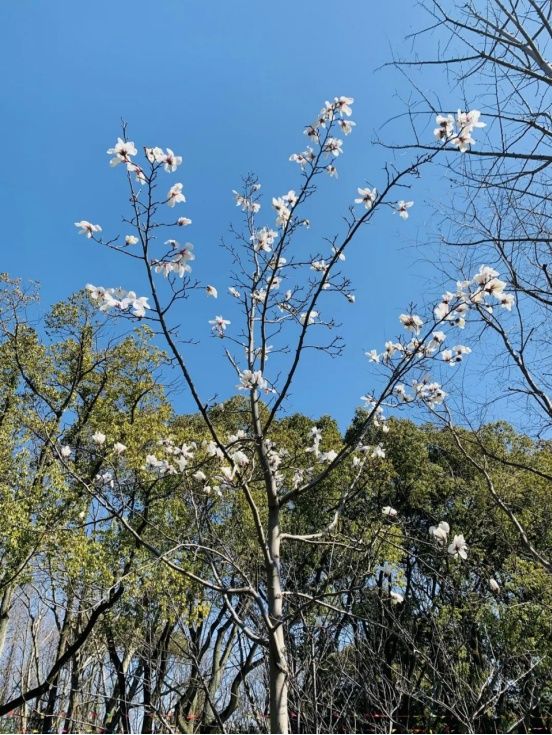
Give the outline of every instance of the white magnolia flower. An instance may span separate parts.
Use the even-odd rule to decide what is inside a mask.
[[[216,457],[220,459],[224,459],[224,453],[221,448],[217,444],[217,443],[212,440],[207,443],[206,448],[207,454],[212,457]]]
[[[454,120],[453,116],[449,114],[445,116],[443,115],[436,115],[436,122],[437,126],[434,130],[434,135],[437,140],[447,140],[453,135],[454,127]]]
[[[325,272],[328,270],[329,266],[326,262],[326,261],[322,259],[323,260],[316,260],[311,263],[311,269],[320,272]]]
[[[377,197],[377,192],[376,188],[371,189],[367,188],[357,188],[357,190],[359,197],[354,200],[356,204],[364,204],[365,208],[369,210],[372,208],[375,201]]]
[[[173,151],[169,148],[167,148],[167,152],[163,158],[163,162],[165,171],[170,173],[176,171],[177,167],[182,163],[182,157],[175,155]]]
[[[399,353],[403,351],[403,346],[399,343],[395,343],[391,341],[387,341],[384,346],[385,350],[382,356],[384,361],[384,362],[388,362],[393,356],[395,352],[399,352]]]
[[[276,224],[280,227],[285,227],[287,224],[291,216],[291,211],[286,205],[283,199],[281,198],[272,198],[272,205],[276,211],[277,215],[276,220]]]
[[[487,125],[480,121],[480,111],[475,109],[468,112],[458,111],[456,116],[456,120],[450,115],[437,115],[436,122],[438,127],[434,129],[434,135],[437,140],[449,142],[458,147],[461,152],[466,152],[475,142],[471,135],[474,129],[478,128],[482,128]]]
[[[195,479],[201,482],[205,481],[207,478],[206,474],[202,471],[198,470],[191,476]]]
[[[342,148],[344,142],[340,139],[331,137],[326,140],[323,147],[323,151],[330,156],[337,157],[344,152]]]
[[[148,297],[141,296],[143,297],[135,297],[131,299],[130,306],[131,314],[139,318],[144,318],[146,309],[151,309],[148,301]]]
[[[281,227],[285,227],[287,224],[291,216],[291,211],[297,202],[297,197],[294,190],[290,190],[287,194],[280,197],[272,197],[272,205],[277,212],[276,224]]]
[[[130,173],[134,173],[136,177],[136,182],[143,186],[147,183],[147,178],[144,172],[140,166],[134,163],[127,163],[127,171]]]
[[[380,356],[377,351],[377,350],[373,349],[365,353],[365,356],[368,357],[371,362],[378,363],[380,362]]]
[[[278,234],[277,232],[267,227],[264,227],[257,231],[251,238],[255,252],[263,251],[266,252],[271,252],[273,244]]]
[[[292,162],[298,163],[302,168],[309,163],[312,163],[315,159],[315,154],[312,148],[309,145],[306,150],[299,154],[295,153],[290,156],[289,159]]]
[[[262,303],[266,301],[267,294],[267,290],[265,289],[257,289],[253,292],[252,297],[252,299],[257,302]]]
[[[384,459],[386,455],[384,447],[380,444],[379,444],[374,447],[371,447],[371,451],[370,456],[375,459]]]
[[[442,404],[447,395],[438,382],[429,382],[428,378],[420,381],[413,381],[413,386],[416,398],[426,403],[430,408]]]
[[[467,553],[468,547],[463,535],[464,534],[459,534],[454,536],[452,543],[448,546],[448,553],[456,558],[467,559]]]
[[[232,324],[230,321],[225,319],[222,316],[218,315],[212,320],[209,320],[209,322],[212,326],[212,330],[220,337],[222,337],[228,325]]]
[[[83,220],[74,223],[75,227],[79,228],[79,234],[85,234],[88,239],[92,238],[95,233],[103,231],[100,225],[95,225],[85,220]]]
[[[451,366],[453,366],[462,361],[463,356],[471,353],[471,348],[461,345],[457,345],[449,349],[442,351],[442,359],[446,362]]]
[[[232,481],[235,475],[236,470],[236,466],[230,467],[226,465],[220,468],[223,476],[225,480],[230,481]]]
[[[338,173],[337,168],[332,164],[328,164],[325,169],[329,176],[337,178],[338,177]]]
[[[499,593],[500,591],[500,586],[496,579],[491,577],[489,580],[489,586],[490,590],[494,593]]]
[[[515,298],[512,294],[508,294],[502,293],[499,298],[499,305],[510,312],[515,302]]]
[[[92,439],[95,443],[99,445],[103,445],[105,443],[106,439],[106,435],[99,431],[97,431],[93,434]]]
[[[167,202],[168,206],[173,207],[178,203],[187,201],[182,192],[183,187],[183,183],[175,183],[170,189],[167,195]]]
[[[455,146],[458,147],[459,151],[463,153],[469,150],[472,145],[475,144],[475,141],[468,130],[462,130],[459,134],[452,138],[450,142]]]
[[[194,247],[192,243],[186,242],[183,247],[178,250],[178,256],[181,260],[190,261],[195,260],[195,255],[193,252]],[[176,241],[166,241],[165,245],[171,242],[176,243],[177,246],[180,247]]]
[[[384,506],[381,510],[382,514],[387,517],[390,518],[396,518],[398,514],[397,510],[390,506]]]
[[[179,217],[176,224],[179,226],[188,226],[192,224],[192,220],[186,217]]]
[[[151,164],[156,163],[163,163],[165,156],[165,154],[162,148],[158,147],[145,147],[145,154],[147,159]]]
[[[342,119],[338,121],[338,123],[341,128],[341,129],[345,135],[349,135],[352,131],[354,126],[356,126],[356,123],[350,120],[346,120]]]
[[[397,203],[396,211],[402,219],[406,220],[409,216],[408,209],[412,207],[414,203],[413,201],[409,201],[399,200]]]
[[[109,288],[97,287],[91,284],[87,284],[86,288],[91,298],[95,301],[100,302],[99,309],[104,312],[112,308],[116,308],[122,311],[126,311],[130,310],[133,315],[142,318],[145,314],[145,310],[151,308],[148,302],[148,297],[138,297],[134,291],[126,291],[120,288]]]
[[[125,238],[125,244],[128,245],[134,245],[138,244],[139,240],[139,238],[133,235],[126,235]]]
[[[239,299],[241,298],[241,293],[237,289],[233,287],[229,287],[228,290],[231,295],[236,298]]]
[[[418,336],[423,325],[423,320],[419,316],[412,314],[401,314],[399,318],[401,323],[407,330],[411,331]]]
[[[483,287],[483,291],[487,294],[494,297],[494,298],[501,299],[506,283],[498,278],[493,278],[486,283]]]
[[[476,128],[481,128],[486,127],[486,123],[480,121],[481,112],[475,109],[468,112],[463,112],[458,110],[456,118],[457,124],[461,129],[470,131]]]
[[[497,278],[499,275],[498,271],[489,266],[481,265],[478,272],[473,278],[473,281],[477,284],[482,286],[484,285],[493,279]]]
[[[216,299],[218,297],[218,293],[217,289],[213,286],[208,284],[205,290],[206,290],[207,295]]]
[[[115,146],[107,150],[107,154],[114,156],[110,161],[110,164],[113,168],[121,163],[130,163],[130,156],[134,156],[138,153],[133,141],[125,141],[119,137]]]
[[[350,116],[352,113],[351,105],[354,103],[354,98],[344,96],[334,97],[334,104],[338,112],[343,115]]]
[[[123,443],[119,442],[115,442],[113,448],[114,452],[119,455],[125,452],[127,448]]]
[[[65,445],[61,447],[60,453],[62,457],[67,458],[71,456],[72,450],[70,446],[66,445]]]
[[[191,267],[187,264],[186,260],[179,255],[176,255],[173,260],[155,261],[152,262],[156,272],[161,273],[164,277],[168,277],[172,272],[182,278],[187,272],[191,272]]]
[[[249,463],[249,459],[245,453],[240,450],[232,452],[230,456],[235,465],[240,467],[244,467]]]
[[[431,526],[429,529],[429,533],[430,537],[434,539],[440,546],[444,546],[446,544],[450,530],[449,524],[445,521],[440,521],[437,526]]]
[[[241,207],[243,212],[250,212],[254,214],[258,213],[260,211],[261,207],[260,203],[252,201],[252,199],[244,196],[233,189],[235,201],[237,206]]]
[[[316,319],[319,315],[317,311],[311,310],[308,315],[308,319],[307,326],[314,324]],[[304,326],[307,319],[307,312],[301,313],[299,318],[300,324]]]
[[[390,594],[391,603],[394,604],[399,604],[404,602],[404,596],[401,594],[397,592],[391,591]]]
[[[248,369],[239,373],[240,380],[240,384],[237,386],[239,390],[268,390],[268,384],[266,380],[263,376],[261,370],[253,371]]]

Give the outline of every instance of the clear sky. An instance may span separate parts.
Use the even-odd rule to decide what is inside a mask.
[[[0,130],[6,154],[0,171],[2,232],[1,271],[41,282],[44,308],[90,282],[107,286],[122,286],[144,292],[137,275],[123,262],[77,235],[72,222],[83,218],[103,224],[105,234],[121,232],[120,219],[126,204],[122,171],[109,169],[106,149],[115,143],[122,117],[129,123],[129,137],[139,145],[169,146],[185,159],[176,179],[183,182],[188,201],[178,212],[194,219],[186,233],[196,248],[194,275],[217,286],[222,295],[216,303],[198,294],[184,304],[178,318],[187,336],[201,336],[201,345],[187,348],[188,358],[205,395],[230,396],[236,379],[216,359],[222,345],[209,337],[207,320],[220,313],[233,320],[235,308],[226,292],[227,264],[218,243],[238,214],[230,193],[244,174],[255,171],[269,197],[299,186],[299,176],[288,155],[304,148],[303,126],[312,120],[325,100],[341,94],[354,96],[355,133],[347,138],[338,181],[329,180],[311,209],[314,237],[339,231],[339,220],[360,185],[383,182],[382,166],[390,154],[372,144],[376,134],[386,137],[385,121],[405,109],[405,101],[414,93],[396,69],[375,70],[409,45],[404,36],[425,22],[415,4],[405,0],[377,3],[372,0],[353,0],[341,6],[327,0],[312,3],[282,0],[276,4],[251,0],[204,2],[185,0],[3,0],[0,6],[0,61],[4,73]],[[390,213],[362,232],[345,263],[357,292],[357,304],[340,303],[335,311],[348,347],[340,363],[313,354],[306,362],[287,407],[311,414],[331,413],[343,424],[350,418],[361,394],[373,387],[363,350],[378,346],[399,331],[397,317],[412,301],[422,305],[441,291],[433,283],[432,250],[418,247],[431,239],[435,225],[426,201],[438,174],[430,171],[406,196],[416,202],[407,223]],[[458,106],[440,73],[429,70],[424,78],[427,88],[441,95],[445,107]]]

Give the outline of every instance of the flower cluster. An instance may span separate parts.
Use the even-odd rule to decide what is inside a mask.
[[[129,311],[134,316],[141,318],[145,316],[146,310],[151,308],[148,302],[148,297],[143,296],[138,297],[134,291],[126,291],[121,288],[106,288],[87,284],[86,289],[93,301],[100,303],[99,310],[105,312],[112,308],[122,311]]]
[[[440,521],[437,526],[431,526],[429,529],[429,535],[438,546],[443,547],[447,544],[450,531],[450,525],[445,521]],[[467,560],[467,554],[468,546],[462,533],[457,535],[454,535],[452,543],[449,545],[447,550],[449,554],[455,558]]]
[[[487,125],[480,121],[481,112],[475,109],[468,112],[458,111],[455,118],[451,114],[445,115],[440,114],[436,116],[436,122],[437,126],[434,130],[434,136],[439,141],[448,142],[457,147],[459,151],[463,153],[469,150],[471,146],[475,144],[472,134],[473,130],[477,128],[482,128]]]
[[[310,434],[312,438],[312,445],[305,448],[305,452],[314,454],[313,455],[318,461],[323,462],[331,463],[337,458],[338,454],[335,450],[323,451],[320,450],[320,445],[322,437],[322,432],[316,425],[310,429]]]
[[[162,148],[156,147],[151,148],[145,147],[145,154],[148,161],[152,164],[162,164],[167,173],[173,173],[182,162],[182,157],[175,155],[171,148],[167,148],[165,153]]]
[[[269,385],[267,380],[263,376],[261,370],[252,371],[247,369],[239,373],[240,380],[240,384],[237,386],[239,390],[261,390],[268,394],[274,391]]]
[[[158,445],[168,458],[159,459],[154,453],[146,455],[144,469],[157,472],[160,476],[173,475],[184,472],[194,457],[197,447],[196,442],[184,443],[179,446],[175,444],[173,439],[167,438],[158,441]]]
[[[333,102],[326,101],[317,118],[311,125],[307,126],[304,132],[313,143],[321,147],[320,153],[331,160],[325,167],[326,172],[331,176],[337,176],[337,170],[333,163],[336,158],[343,153],[343,140],[329,134],[333,125],[337,124],[344,135],[349,135],[356,123],[343,117],[349,118],[352,113],[353,98],[344,96],[334,98]],[[301,153],[293,153],[288,159],[296,163],[303,169],[308,165],[314,166],[318,157],[311,146],[307,146],[306,150]],[[326,135],[322,133],[327,129]]]
[[[463,356],[471,353],[471,348],[461,345],[457,345],[449,349],[444,350],[441,354],[442,359],[446,362],[451,366],[454,366],[463,360]]]
[[[182,278],[186,273],[191,272],[191,266],[188,264],[196,258],[193,252],[193,245],[187,242],[182,248],[176,240],[168,240],[164,244],[170,246],[174,251],[161,260],[153,260],[151,264],[155,271],[167,277],[172,273]]]
[[[412,380],[413,393],[408,393],[403,384],[397,384],[393,392],[399,400],[404,403],[414,402],[418,400],[432,408],[442,404],[447,394],[442,388],[440,384],[426,379],[419,380]]]
[[[490,297],[496,300],[501,307],[510,311],[515,301],[513,294],[505,293],[506,282],[499,279],[499,273],[489,266],[483,265],[471,280],[457,282],[457,289],[455,293],[448,291],[442,295],[441,301],[434,309],[435,318],[440,321],[444,320],[463,330],[466,323],[466,316],[470,309],[478,306],[484,308],[487,312],[492,313],[493,304],[488,301]]]
[[[263,251],[264,252],[271,252],[273,244],[278,233],[270,228],[265,227],[255,232],[251,239],[255,252]]]
[[[233,189],[233,193],[235,200],[237,206],[241,207],[242,211],[255,214],[259,212],[261,208],[260,203],[254,201],[249,197],[243,195],[234,190]],[[255,184],[253,188],[256,192],[260,188],[260,184]]]
[[[92,441],[97,445],[101,447],[105,445],[107,440],[107,436],[102,432],[98,430],[92,435]],[[119,442],[115,442],[113,445],[113,452],[118,455],[120,455],[126,451],[127,447],[123,443]]]
[[[276,220],[276,225],[283,228],[287,225],[291,216],[291,211],[297,202],[297,197],[295,191],[291,190],[288,193],[280,197],[272,197],[272,205],[275,210],[277,215]]]
[[[374,427],[380,429],[384,433],[388,433],[389,429],[388,425],[387,425],[383,407],[377,403],[376,399],[371,395],[367,394],[360,397],[365,403],[367,408],[372,410],[372,423]],[[358,449],[362,449],[361,444]]]

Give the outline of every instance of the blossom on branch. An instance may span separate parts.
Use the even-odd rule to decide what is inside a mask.
[[[418,315],[412,314],[401,314],[399,318],[401,323],[407,330],[411,331],[418,336],[423,325],[423,321]]]
[[[186,201],[186,199],[182,192],[183,187],[183,183],[175,183],[170,189],[167,195],[167,203],[169,207],[174,207],[177,203]]]
[[[376,188],[371,189],[367,188],[362,188],[358,187],[357,190],[359,197],[354,200],[356,204],[364,204],[365,208],[369,210],[372,208],[375,201],[377,197],[377,192]]]
[[[218,315],[212,320],[209,320],[209,324],[212,324],[212,329],[219,337],[223,337],[227,326],[231,324],[231,321],[224,319],[222,316]]]
[[[408,209],[412,207],[414,203],[413,201],[409,201],[399,200],[396,207],[396,211],[402,219],[406,220],[409,216]]]
[[[467,559],[467,555],[468,547],[463,535],[464,534],[459,534],[454,536],[452,543],[448,546],[448,553],[454,557],[462,559]]]
[[[95,225],[85,220],[83,220],[74,223],[75,227],[79,228],[79,234],[84,234],[88,239],[92,238],[94,234],[102,231],[101,226],[97,224]]]
[[[266,380],[263,376],[261,370],[253,371],[248,369],[239,373],[240,380],[240,384],[237,386],[239,390],[256,390],[254,389],[262,390],[269,392],[268,382]]]
[[[110,164],[113,168],[121,163],[125,163],[127,164],[131,162],[131,156],[134,156],[138,153],[133,141],[124,141],[122,138],[118,137],[117,143],[106,152],[114,157],[110,160]]]

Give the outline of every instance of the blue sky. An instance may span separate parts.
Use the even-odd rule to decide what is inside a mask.
[[[90,282],[108,286],[121,285],[142,292],[138,275],[123,261],[78,237],[72,222],[83,218],[103,224],[105,234],[121,232],[120,219],[126,204],[122,170],[110,170],[105,150],[116,141],[122,117],[129,123],[129,137],[139,145],[170,146],[185,159],[174,181],[183,181],[188,201],[179,212],[194,220],[186,234],[196,247],[195,276],[218,286],[221,296],[217,303],[194,294],[177,316],[187,336],[200,336],[201,345],[187,348],[187,356],[204,394],[231,395],[236,379],[219,363],[220,342],[209,339],[207,320],[220,312],[232,320],[236,313],[226,292],[228,263],[218,244],[238,214],[230,194],[245,173],[256,172],[268,197],[299,186],[299,176],[288,155],[305,147],[302,131],[326,99],[340,94],[354,96],[355,133],[347,138],[338,181],[328,181],[311,207],[314,237],[340,231],[340,218],[359,187],[369,180],[375,187],[383,181],[382,167],[390,154],[372,144],[375,135],[386,136],[385,121],[402,111],[413,90],[396,70],[375,71],[395,53],[409,49],[404,37],[423,23],[419,10],[407,0],[384,3],[353,0],[340,8],[326,0],[316,3],[211,2],[124,0],[4,0],[0,7],[0,59],[4,74],[0,131],[7,155],[0,170],[2,230],[1,271],[40,281],[44,308]],[[357,292],[357,304],[338,303],[335,314],[348,347],[339,363],[311,354],[299,376],[288,409],[315,415],[331,413],[343,424],[351,417],[360,395],[373,386],[362,351],[379,346],[398,331],[397,316],[412,301],[422,305],[440,293],[428,243],[434,237],[436,224],[428,201],[439,173],[429,171],[405,197],[417,201],[408,223],[388,213],[360,235],[345,263]],[[423,75],[427,88],[442,95],[443,106],[455,108],[458,102],[437,70]],[[419,44],[418,53],[432,50]]]

